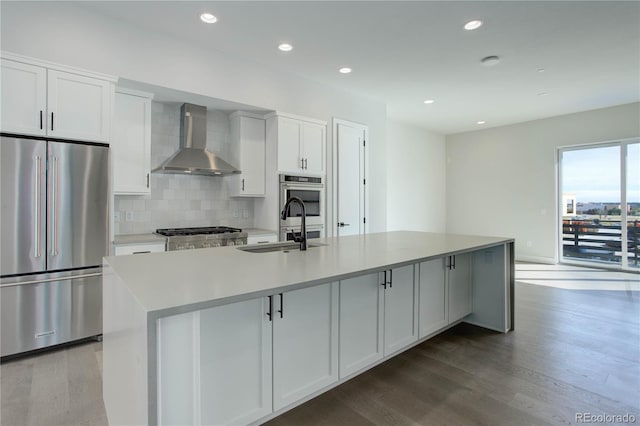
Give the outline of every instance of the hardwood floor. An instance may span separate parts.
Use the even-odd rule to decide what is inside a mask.
[[[516,287],[516,332],[501,334],[462,324],[398,356],[271,421],[269,425],[517,425],[576,424],[576,413],[589,413],[593,415],[633,415],[640,424],[640,292],[570,290],[519,283]],[[107,424],[101,393],[101,343],[91,343],[3,363],[0,369],[2,391],[0,418],[1,425],[72,425]]]

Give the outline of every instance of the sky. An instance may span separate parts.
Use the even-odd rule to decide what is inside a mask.
[[[562,192],[576,194],[578,202],[620,202],[620,146],[613,146],[562,152]],[[628,145],[627,160],[627,202],[640,202],[640,143]]]

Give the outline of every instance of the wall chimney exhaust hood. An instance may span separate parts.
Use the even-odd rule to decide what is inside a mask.
[[[158,173],[189,174],[217,176],[242,173],[237,169],[212,152],[206,150],[206,133],[207,129],[206,116],[206,107],[186,103],[181,106],[180,140],[179,150],[151,172]]]

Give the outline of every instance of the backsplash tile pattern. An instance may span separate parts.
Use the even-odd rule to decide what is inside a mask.
[[[114,223],[114,234],[126,234],[147,233],[159,228],[208,226],[222,225],[243,228],[252,227],[254,223],[253,216],[254,208],[252,199],[230,198],[230,180],[224,177],[195,176],[151,173],[151,194],[143,196],[115,195],[114,211],[119,213],[120,221]],[[154,168],[176,151],[179,144],[180,104],[152,102],[151,168]],[[221,111],[209,110],[207,114],[207,148],[219,154],[232,164],[236,164],[236,155],[230,139],[230,124],[228,115]],[[133,212],[132,221],[126,221],[126,212]]]

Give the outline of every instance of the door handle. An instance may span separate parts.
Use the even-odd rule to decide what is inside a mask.
[[[41,159],[40,155],[35,157],[36,163],[35,183],[34,196],[34,207],[35,211],[34,230],[34,257],[38,258],[41,254],[40,249],[40,223],[41,219],[40,214],[40,208],[41,180],[40,176],[41,164]]]
[[[392,269],[390,269],[389,272],[389,283],[388,281],[389,288],[392,288]]]
[[[350,224],[342,222],[338,222],[337,225],[339,227],[351,226],[350,225]]]
[[[283,309],[284,311],[283,304],[283,293],[281,293],[279,294],[280,302],[280,310],[276,311],[280,314],[280,318],[283,318]]]
[[[269,319],[269,321],[272,321],[273,303],[273,297],[271,294],[269,297],[268,295],[269,305],[268,310],[267,314],[266,314]]]
[[[384,273],[383,283],[380,284],[384,287],[385,290],[387,287],[387,270],[385,270]]]
[[[56,156],[52,156],[53,169],[52,172],[51,213],[51,256],[55,256],[58,254],[57,247],[58,244],[57,239],[57,203],[58,181],[58,160]]]

